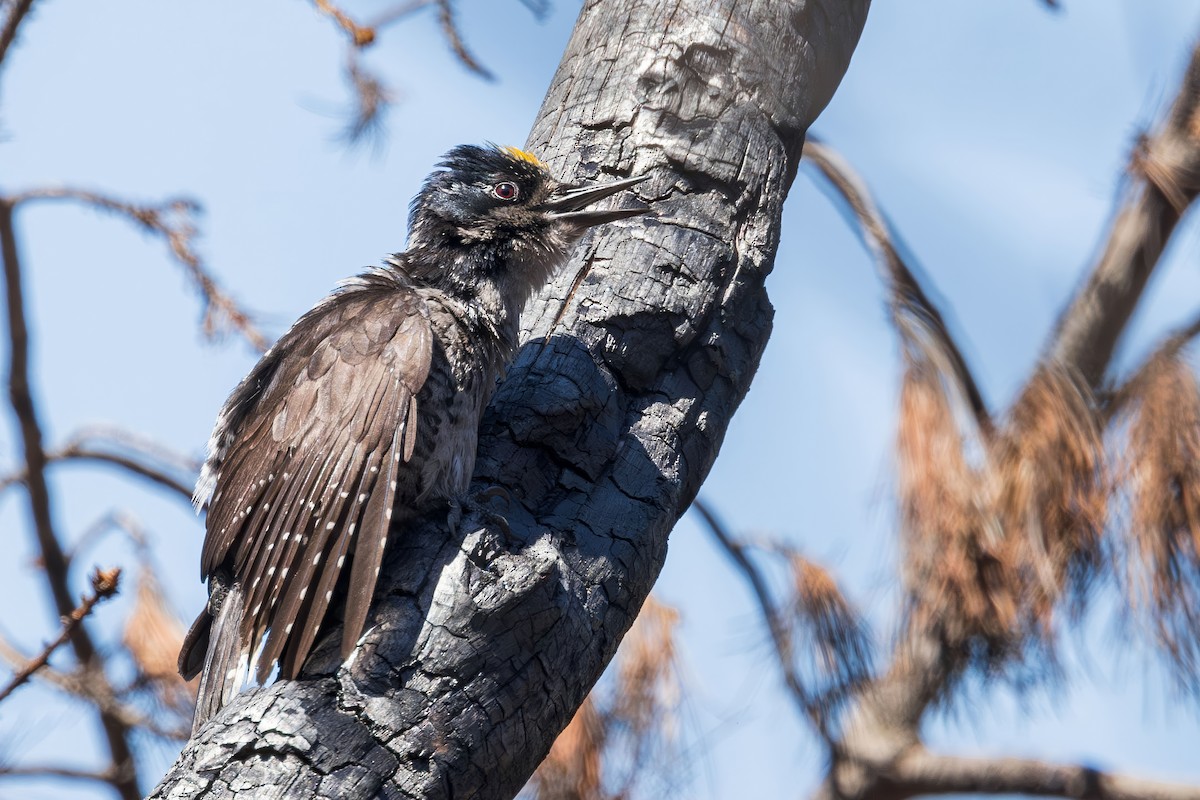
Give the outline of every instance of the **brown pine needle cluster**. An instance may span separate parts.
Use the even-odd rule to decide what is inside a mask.
[[[556,741],[521,796],[543,800],[618,800],[631,796],[635,787],[648,776],[660,779],[670,770],[661,757],[668,753],[676,739],[676,713],[681,697],[674,632],[679,620],[678,611],[648,596],[634,625],[623,640],[615,660],[615,679],[611,686],[594,690]]]
[[[831,574],[823,567],[793,552],[789,559],[792,581],[789,616],[793,628],[791,637],[796,655],[810,662],[803,679],[809,715],[819,731],[828,732],[833,728],[837,713],[854,692],[871,678],[873,658],[870,628],[842,592]]]
[[[533,782],[538,800],[603,800],[609,796],[603,791],[601,770],[604,742],[604,723],[590,695],[584,701],[571,721],[554,742],[549,753],[537,770]]]
[[[1102,533],[1106,517],[1108,493],[1104,447],[1094,403],[1088,390],[1071,374],[1045,364],[1038,369],[1010,411],[1009,419],[992,448],[991,464],[995,495],[994,505],[1001,530],[1005,532],[1005,560],[1018,571],[1017,584],[1021,591],[1024,616],[1048,637],[1055,610],[1063,600],[1080,610],[1085,592],[1102,564]]]
[[[678,667],[674,632],[679,620],[678,610],[659,602],[652,594],[646,600],[636,621],[623,641],[619,653],[617,686],[613,714],[640,737],[653,730],[671,736],[674,727],[673,712],[679,701]]]
[[[901,388],[897,444],[898,466],[898,492],[906,552],[904,577],[919,624],[934,623],[950,641],[960,642],[975,634],[991,639],[1001,637],[1014,626],[1015,612],[1011,598],[1003,589],[1005,583],[1000,553],[1000,538],[988,514],[985,476],[966,459],[966,440],[945,387],[943,375],[927,360],[913,360],[906,371]]]
[[[964,431],[961,397],[954,394],[957,385],[929,359],[912,358],[902,386],[898,442],[900,502],[907,550],[907,577],[915,623],[930,626],[968,659],[979,657],[992,668],[1036,643],[1051,647],[1056,611],[1066,604],[1077,609],[1094,573],[1102,566],[1101,534],[1108,505],[1103,442],[1090,394],[1071,375],[1049,366],[1041,366],[1014,404],[1004,424],[994,432]]]
[[[185,632],[182,624],[170,609],[157,580],[150,569],[143,567],[139,575],[137,596],[133,611],[126,622],[122,640],[138,669],[140,681],[146,685],[165,708],[189,719],[192,712],[195,696],[195,685],[185,683],[178,673],[177,658]]]
[[[1128,496],[1128,528],[1122,581],[1132,609],[1146,619],[1185,686],[1195,689],[1200,685],[1200,389],[1188,364],[1180,357],[1178,347],[1167,347],[1150,359],[1121,396],[1116,426],[1123,429],[1126,445],[1119,449],[1118,473]]]

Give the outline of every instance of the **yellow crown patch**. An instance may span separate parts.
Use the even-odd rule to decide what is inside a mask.
[[[524,161],[540,168],[545,169],[546,165],[533,153],[511,146],[505,146],[500,149],[515,159]]]

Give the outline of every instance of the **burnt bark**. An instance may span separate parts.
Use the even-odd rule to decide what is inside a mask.
[[[523,347],[484,420],[474,490],[503,486],[508,496],[485,501],[507,524],[476,508],[454,526],[441,514],[394,535],[368,630],[348,665],[337,664],[337,631],[318,650],[301,678],[242,694],[197,734],[152,797],[509,798],[521,788],[609,661],[660,571],[670,530],[690,504],[717,455],[728,421],[747,390],[770,332],[772,309],[763,284],[775,257],[783,201],[797,169],[806,129],[830,98],[846,69],[865,21],[869,0],[655,0],[637,3],[595,0],[586,4],[530,137],[530,146],[561,176],[583,180],[650,172],[636,192],[655,209],[653,216],[608,227],[587,238],[559,279],[530,306],[523,320]]]

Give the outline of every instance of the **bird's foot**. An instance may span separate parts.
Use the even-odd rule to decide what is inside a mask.
[[[511,500],[511,494],[503,487],[493,486],[463,498],[455,498],[450,501],[450,509],[448,520],[451,530],[457,530],[467,512],[477,515],[488,524],[500,529],[507,543],[512,541],[512,532],[506,518],[491,507],[491,501],[499,497],[507,508]]]

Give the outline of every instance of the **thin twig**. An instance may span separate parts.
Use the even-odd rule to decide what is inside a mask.
[[[470,70],[484,78],[490,80],[494,79],[494,75],[474,58],[467,48],[458,29],[451,0],[436,0],[439,11],[439,20],[444,33],[452,49],[461,62]]]
[[[191,460],[121,431],[107,434],[82,431],[69,438],[62,447],[46,453],[47,465],[76,461],[91,461],[112,465],[166,488],[190,504],[194,482],[199,466]],[[0,493],[26,481],[27,470],[19,470],[0,477]],[[172,469],[180,474],[172,474]]]
[[[437,0],[409,0],[381,13],[369,22],[368,26],[378,32],[382,29],[424,8],[435,4]]]
[[[890,225],[874,201],[864,181],[837,152],[810,135],[804,144],[803,158],[816,167],[826,178],[832,187],[844,200],[860,225],[862,236],[874,255],[889,286],[889,303],[898,329],[903,331],[907,328],[901,315],[908,313],[918,318],[935,338],[937,344],[947,357],[953,374],[961,387],[982,430],[991,430],[990,418],[976,381],[956,341],[950,332],[940,311],[926,293],[897,246]]]
[[[0,701],[4,700],[16,689],[28,681],[32,675],[47,664],[52,654],[69,640],[84,618],[88,616],[96,605],[116,594],[119,588],[120,568],[114,568],[107,570],[96,569],[92,577],[93,594],[83,600],[81,604],[64,617],[59,635],[43,648],[42,652],[31,660],[16,672],[8,684],[0,690]]]
[[[155,205],[138,205],[93,191],[67,187],[48,187],[24,191],[12,196],[8,202],[13,208],[24,203],[43,201],[72,201],[124,217],[165,240],[175,260],[181,264],[201,294],[204,304],[204,334],[213,338],[225,324],[238,332],[258,351],[265,351],[269,342],[254,323],[249,313],[243,310],[233,298],[224,291],[206,268],[192,245],[197,232],[193,219],[200,207],[193,200],[178,198]]]
[[[68,779],[87,780],[112,784],[116,778],[116,774],[111,768],[103,771],[95,771],[75,768],[44,765],[24,765],[20,766],[0,766],[0,777],[10,777]]]
[[[695,499],[692,506],[700,515],[715,538],[745,577],[751,588],[767,626],[787,688],[803,716],[809,717],[811,706],[809,695],[794,667],[791,637],[772,598],[765,578],[747,554],[745,548],[729,531],[703,500]]]
[[[105,680],[97,681],[94,673],[86,674],[81,670],[64,673],[46,665],[33,675],[33,679],[48,684],[56,689],[93,705],[131,730],[140,729],[159,737],[175,740],[186,740],[190,732],[190,720],[184,726],[162,726],[159,721],[118,699],[139,688],[138,683],[117,690]],[[23,668],[31,658],[0,635],[0,658],[17,670]]]
[[[383,121],[387,110],[393,102],[393,94],[379,77],[365,66],[356,49],[349,48],[346,73],[354,91],[355,104],[350,121],[343,133],[344,140],[352,144],[358,144],[369,139],[378,145],[382,142]]]
[[[30,511],[39,545],[45,575],[60,616],[69,615],[75,608],[69,586],[68,563],[56,533],[52,517],[52,505],[45,475],[46,459],[39,419],[29,380],[29,331],[25,315],[21,268],[13,218],[14,201],[0,199],[0,257],[3,261],[9,340],[9,365],[8,382],[10,401],[18,425],[27,472],[26,484]],[[136,768],[129,740],[130,729],[118,719],[101,709],[100,714],[114,770],[129,777],[115,786],[123,800],[140,800]],[[70,640],[76,657],[84,669],[98,669],[96,648],[83,624],[71,628]]]
[[[0,31],[0,65],[2,65],[8,53],[9,49],[15,40],[20,25],[29,13],[35,0],[17,0],[8,14]]]
[[[375,41],[376,32],[372,27],[359,25],[347,14],[329,0],[313,0],[314,4],[319,11],[333,18],[342,29],[350,38],[353,44],[357,48],[367,47]]]

